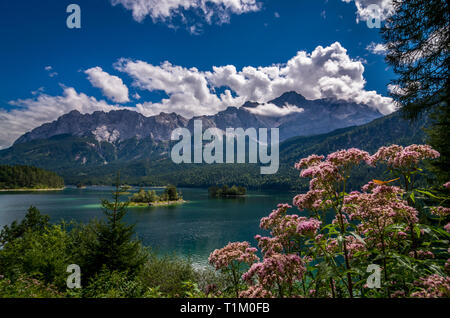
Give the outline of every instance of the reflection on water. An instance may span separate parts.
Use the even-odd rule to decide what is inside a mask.
[[[209,198],[207,189],[192,189],[182,188],[183,198],[190,201],[186,204],[168,207],[136,208],[130,209],[125,219],[127,223],[135,224],[136,233],[146,246],[150,246],[160,252],[175,253],[189,257],[199,265],[206,264],[208,255],[216,248],[220,248],[232,241],[249,241],[252,245],[256,245],[254,235],[260,233],[259,224],[260,218],[269,214],[280,203],[291,203],[295,194],[286,192],[250,192],[246,198],[226,199],[215,199]],[[0,226],[8,224],[15,220],[23,218],[30,205],[36,206],[41,212],[50,216],[53,223],[63,219],[67,221],[87,222],[94,218],[102,218],[100,200],[105,198],[110,199],[113,188],[109,187],[90,187],[85,189],[68,188],[62,191],[48,192],[28,192],[0,193]],[[295,209],[291,213],[299,213]],[[163,189],[156,189],[158,193]]]

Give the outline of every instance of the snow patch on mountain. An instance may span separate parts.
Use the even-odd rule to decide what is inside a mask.
[[[91,133],[95,136],[95,139],[99,142],[106,142],[113,143],[119,140],[120,136],[120,132],[119,131],[115,129],[111,132],[109,131],[107,126],[103,125],[98,127]]]

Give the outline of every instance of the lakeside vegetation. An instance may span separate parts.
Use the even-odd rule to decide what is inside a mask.
[[[144,246],[136,239],[133,225],[126,225],[123,221],[129,202],[121,202],[120,197],[124,194],[124,189],[117,187],[113,194],[113,201],[102,200],[102,210],[106,220],[94,219],[85,224],[59,222],[51,225],[49,216],[41,214],[37,208],[31,206],[22,222],[15,221],[10,225],[4,227],[0,233],[0,297],[53,298],[67,297],[72,298],[101,298],[110,297],[114,298],[163,297],[206,297],[209,286],[219,286],[226,289],[226,283],[221,276],[210,270],[196,270],[189,260],[173,255],[160,256],[149,247]],[[66,284],[68,274],[66,270],[69,264],[78,264],[81,270],[81,288],[69,289]]]
[[[133,194],[129,199],[129,207],[148,207],[171,206],[177,205],[187,202],[183,200],[183,198],[180,191],[179,193],[177,189],[174,185],[169,185],[164,188],[164,192],[158,196],[155,190],[151,190],[145,191],[144,189],[140,189],[137,193]]]
[[[382,148],[373,155],[357,149],[342,150],[325,157],[313,155],[298,162],[296,169],[301,170],[301,178],[312,178],[310,191],[294,196],[294,205],[309,216],[289,214],[290,204],[281,204],[267,217],[261,218],[260,227],[268,232],[268,237],[256,236],[260,253],[247,242],[235,242],[212,252],[208,261],[217,269],[195,269],[189,261],[175,256],[159,256],[135,238],[134,226],[123,223],[130,202],[119,200],[128,190],[117,186],[112,201],[102,200],[102,211],[107,220],[93,220],[86,224],[64,223],[50,224],[48,218],[32,206],[23,220],[4,227],[0,234],[0,296],[5,297],[158,297],[252,297],[331,297],[450,297],[448,242],[450,238],[450,209],[446,207],[450,200],[450,183],[433,190],[416,186],[413,180],[416,176],[426,172],[417,168],[421,160],[438,158],[439,154],[427,145],[403,147],[394,145]],[[391,178],[370,181],[361,191],[348,193],[345,184],[353,168],[364,163],[372,165],[387,164]],[[78,264],[82,272],[82,289],[69,289],[66,285],[68,264]],[[381,284],[379,288],[368,288],[368,267],[380,269]],[[134,195],[135,201],[153,199],[155,192],[141,190]],[[167,187],[161,196],[180,197],[175,187]],[[333,212],[333,222],[325,216]]]
[[[64,188],[64,180],[55,173],[34,167],[26,166],[18,166],[0,165],[0,190],[59,190]]]
[[[214,186],[209,188],[208,191],[210,197],[217,198],[237,197],[244,196],[248,193],[247,192],[246,188],[239,186],[234,185],[230,187],[226,185],[225,185],[221,187]]]

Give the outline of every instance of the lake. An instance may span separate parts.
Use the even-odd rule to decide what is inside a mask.
[[[246,198],[217,199],[209,198],[207,189],[200,189],[180,188],[184,198],[189,203],[171,207],[139,208],[130,208],[125,218],[127,223],[136,225],[135,229],[138,236],[146,246],[150,246],[162,253],[174,253],[186,257],[190,257],[195,264],[201,266],[206,265],[208,256],[214,249],[224,247],[228,242],[241,241],[248,241],[256,247],[255,234],[263,234],[259,227],[259,220],[270,213],[280,203],[291,203],[296,193],[271,191],[259,192],[250,191]],[[12,192],[0,193],[0,227],[9,224],[13,221],[22,219],[30,205],[36,206],[42,213],[50,216],[53,223],[63,219],[67,221],[87,222],[94,218],[103,218],[100,203],[101,198],[111,199],[112,187],[89,187],[85,189],[79,189],[69,187],[62,191],[40,192]],[[292,209],[292,213],[298,213],[297,209]]]

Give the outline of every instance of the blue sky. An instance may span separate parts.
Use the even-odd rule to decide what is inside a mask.
[[[142,0],[32,0],[0,2],[0,124],[0,147],[7,147],[21,134],[74,109],[84,112],[122,108],[136,109],[146,115],[175,111],[186,117],[220,111],[228,105],[238,106],[247,100],[269,101],[284,90],[295,90],[311,99],[329,97],[360,101],[388,113],[391,109],[387,85],[394,75],[385,63],[381,45],[376,53],[367,48],[382,42],[377,28],[369,29],[364,20],[364,13],[350,0],[236,0],[233,7],[230,0],[221,0],[222,6],[213,5],[211,0],[196,0],[187,10],[182,7],[174,7],[167,11],[166,1]],[[66,7],[73,2],[81,7],[81,29],[67,29],[66,24]],[[129,3],[145,4],[147,11],[133,11]],[[366,4],[367,0],[355,0],[360,6]],[[206,7],[196,7],[197,3],[204,3]]]

